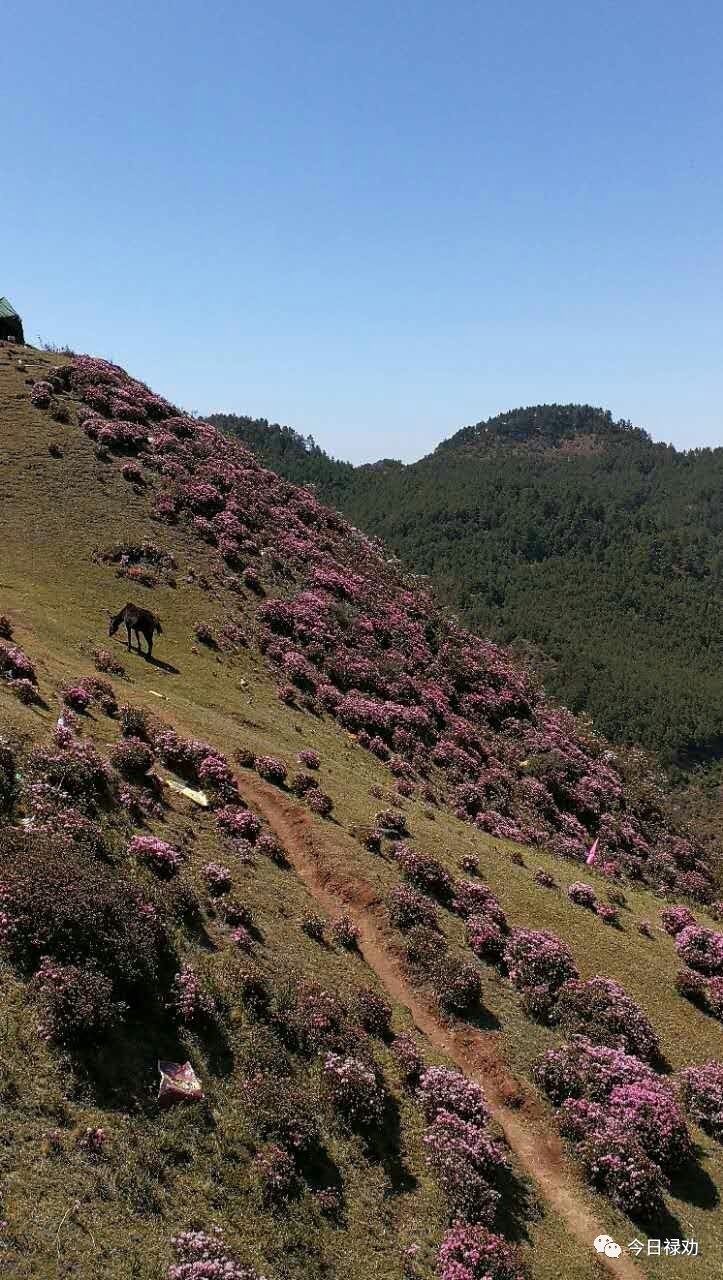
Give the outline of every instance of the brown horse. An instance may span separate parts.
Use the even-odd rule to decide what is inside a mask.
[[[116,616],[110,616],[109,630],[108,635],[113,636],[121,624],[125,624],[128,642],[128,650],[131,651],[131,632],[135,633],[138,652],[142,653],[140,641],[140,634],[145,638],[148,647],[146,657],[151,659],[152,653],[154,632],[162,633],[162,627],[159,618],[148,610],[129,602],[124,607]]]

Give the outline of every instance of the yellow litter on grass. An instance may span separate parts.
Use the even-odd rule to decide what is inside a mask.
[[[209,801],[205,792],[188,787],[169,778],[162,778],[163,783],[174,791],[189,799],[194,803],[205,808],[209,806]]]

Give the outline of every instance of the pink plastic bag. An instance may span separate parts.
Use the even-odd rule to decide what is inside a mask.
[[[182,1101],[204,1100],[203,1088],[190,1063],[181,1064],[158,1060],[158,1067],[161,1077],[159,1086],[158,1101],[161,1106],[169,1106]]]

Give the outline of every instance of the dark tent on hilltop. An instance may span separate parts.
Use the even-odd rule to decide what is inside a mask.
[[[24,344],[24,337],[21,319],[6,297],[0,297],[0,340],[9,339]]]

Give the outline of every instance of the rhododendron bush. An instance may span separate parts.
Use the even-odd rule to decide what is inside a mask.
[[[687,1127],[672,1086],[642,1061],[619,1050],[595,1045],[578,1035],[569,1042],[544,1054],[533,1070],[536,1081],[560,1108],[559,1119],[562,1134],[573,1142],[589,1180],[626,1212],[645,1218],[653,1218],[662,1212],[666,1176],[677,1172],[692,1159],[693,1149]]]
[[[276,672],[284,701],[294,702],[293,689],[302,691],[394,770],[404,794],[431,782],[458,815],[502,839],[543,844],[581,863],[593,839],[599,837],[603,871],[641,879],[664,891],[675,888],[705,902],[713,898],[712,877],[700,847],[672,831],[661,786],[642,773],[638,757],[615,758],[601,739],[547,699],[538,684],[505,650],[468,633],[437,609],[427,591],[408,583],[377,546],[302,489],[295,488],[262,467],[247,449],[204,422],[188,417],[109,361],[77,356],[52,373],[51,383],[83,400],[82,427],[101,446],[128,456],[154,490],[153,513],[158,521],[181,522],[218,560],[218,574],[225,581],[228,561],[238,569],[233,591],[263,595],[265,570],[285,581],[284,596],[270,592],[256,607],[257,640]],[[247,562],[263,553],[258,570]],[[312,798],[311,807],[321,814],[321,803]]]
[[[693,1120],[720,1142],[723,1143],[723,1062],[711,1061],[700,1066],[692,1067],[682,1071],[679,1077],[684,1104]]]

